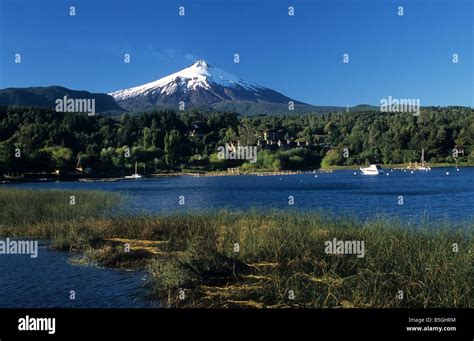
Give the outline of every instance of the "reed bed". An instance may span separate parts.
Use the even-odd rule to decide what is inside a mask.
[[[116,196],[100,192],[76,192],[76,205],[70,208],[68,191],[40,191],[0,190],[0,235],[45,239],[49,239],[53,248],[80,252],[87,261],[113,267],[147,269],[147,284],[153,296],[161,300],[164,306],[176,307],[325,308],[413,308],[474,307],[473,281],[474,277],[473,256],[473,224],[454,227],[447,223],[442,226],[426,223],[408,227],[401,221],[379,218],[368,221],[329,218],[320,213],[285,212],[277,211],[263,213],[252,210],[238,213],[226,211],[164,215],[148,215],[130,216],[104,214],[120,201]],[[326,243],[335,239],[345,241],[364,241],[365,251],[363,258],[353,254],[327,254]]]

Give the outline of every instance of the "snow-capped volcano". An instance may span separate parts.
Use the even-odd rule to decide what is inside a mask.
[[[226,102],[250,102],[257,103],[288,104],[291,99],[275,91],[243,80],[214,66],[203,60],[199,60],[190,66],[182,70],[155,81],[142,85],[109,93],[120,106],[128,110],[136,110],[158,106],[177,107],[181,101],[185,103],[186,107],[201,106],[212,107],[219,103]]]

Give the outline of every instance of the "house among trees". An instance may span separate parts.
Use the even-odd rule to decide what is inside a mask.
[[[405,113],[351,112],[346,114],[240,117],[233,113],[179,113],[169,110],[147,112],[140,115],[123,114],[120,118],[100,115],[91,116],[75,113],[59,113],[47,108],[25,108],[0,106],[0,176],[18,178],[30,174],[39,178],[59,170],[59,177],[84,176],[91,167],[94,175],[109,176],[120,176],[131,171],[136,160],[152,172],[177,171],[184,169],[224,171],[228,168],[242,165],[242,171],[251,169],[278,170],[300,170],[339,165],[363,165],[366,159],[379,161],[384,164],[396,164],[407,163],[419,158],[420,149],[424,148],[431,163],[472,164],[474,158],[473,109],[460,107],[438,108],[427,108],[417,117]],[[258,163],[252,164],[238,160],[219,160],[216,152],[218,147],[239,141],[243,145],[258,146]],[[343,157],[344,147],[350,150],[349,158]],[[75,156],[81,156],[80,163]]]
[[[204,121],[197,121],[192,123],[190,128],[192,128],[188,131],[188,135],[192,137],[196,136],[200,136],[204,134],[207,130],[207,123]]]

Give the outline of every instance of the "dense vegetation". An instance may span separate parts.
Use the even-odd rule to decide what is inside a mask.
[[[149,287],[159,301],[172,306],[187,307],[403,307],[411,308],[474,307],[472,255],[467,251],[473,249],[473,226],[420,226],[414,229],[395,221],[376,220],[363,223],[352,221],[330,219],[318,214],[271,212],[266,213],[248,212],[232,213],[224,211],[213,213],[146,216],[111,216],[100,214],[115,198],[105,199],[106,193],[77,191],[72,192],[77,197],[75,206],[70,205],[71,191],[26,191],[2,189],[0,194],[1,209],[0,236],[17,236],[51,240],[55,249],[80,251],[83,257],[76,261],[98,263],[105,266],[129,268],[145,268],[149,274]],[[365,242],[365,257],[359,258],[352,254],[326,254],[324,244],[334,238],[341,240],[357,240]],[[454,243],[458,246],[456,253],[453,248]]]
[[[133,115],[125,114],[119,117],[99,116],[89,117],[83,114],[59,113],[49,109],[18,107],[0,107],[0,173],[51,172],[58,169],[64,172],[74,170],[80,158],[82,167],[91,169],[95,172],[112,173],[129,172],[137,160],[141,170],[145,165],[147,172],[170,170],[216,170],[241,165],[245,161],[233,160],[220,160],[217,156],[217,147],[229,143],[245,145],[260,145],[257,164],[245,163],[243,169],[277,170],[282,169],[314,169],[323,166],[364,164],[371,162],[386,164],[395,164],[419,161],[421,149],[425,148],[425,159],[429,162],[454,162],[453,148],[460,150],[458,161],[472,163],[474,159],[474,110],[462,107],[424,108],[418,117],[408,113],[380,113],[371,111],[298,116],[262,116],[246,117],[231,113],[214,113],[159,111]],[[265,136],[273,144],[264,141]]]

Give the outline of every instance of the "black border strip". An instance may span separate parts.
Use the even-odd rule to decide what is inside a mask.
[[[369,338],[382,339],[389,337],[408,339],[447,340],[474,340],[474,318],[473,309],[292,309],[269,309],[265,310],[243,309],[68,309],[0,309],[0,341],[16,339],[65,339],[81,337],[87,340],[92,338],[103,337],[107,339],[114,337],[121,339],[129,337],[133,340],[145,338],[179,338],[188,337],[194,340],[199,336],[224,340],[228,338],[253,339],[257,337],[267,339],[271,337],[288,338],[293,340],[313,338],[321,339],[338,339],[346,337],[350,340]],[[56,334],[50,335],[45,331],[18,331],[18,320],[26,315],[33,317],[56,317]],[[407,326],[427,326],[456,326],[456,331],[437,332],[433,331],[414,332],[405,330]],[[408,318],[432,318],[431,323],[409,323]],[[435,323],[434,318],[455,318],[456,322]]]

